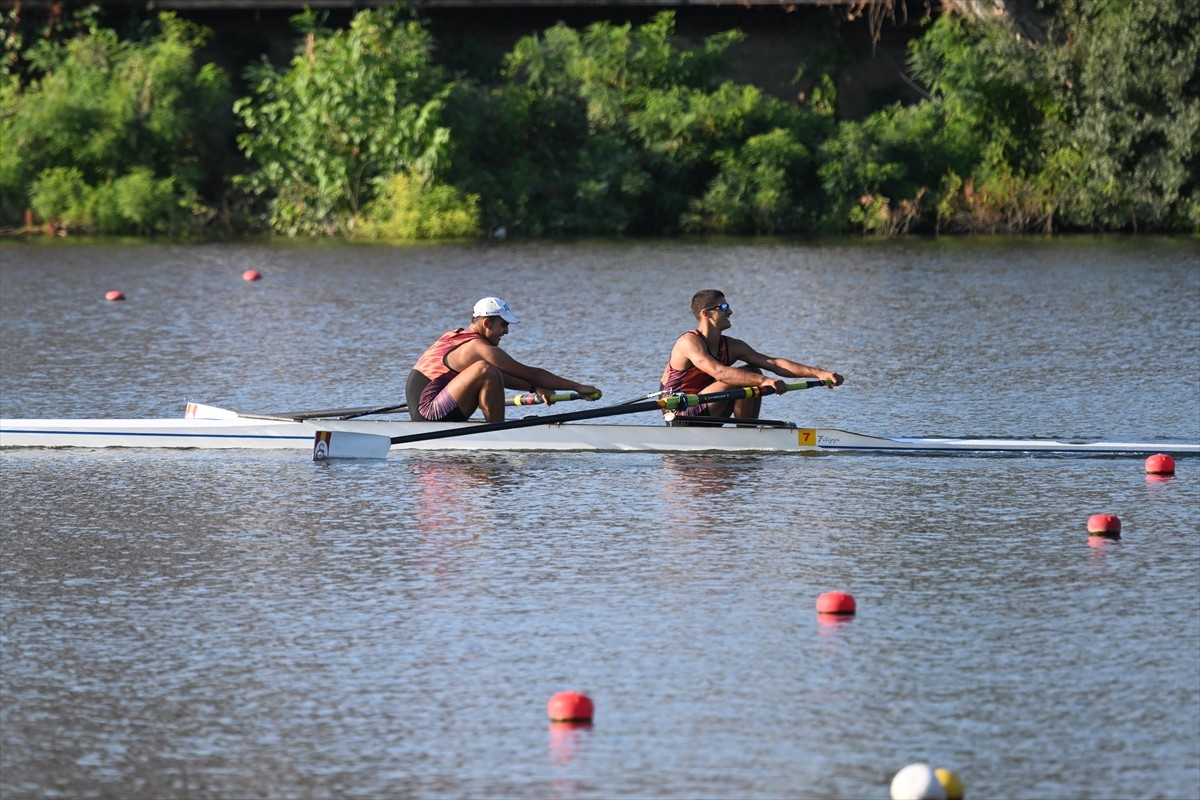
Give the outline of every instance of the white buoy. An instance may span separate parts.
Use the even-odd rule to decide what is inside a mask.
[[[893,778],[890,788],[891,800],[947,800],[946,790],[938,779],[934,769],[925,763],[915,763],[902,768]]]

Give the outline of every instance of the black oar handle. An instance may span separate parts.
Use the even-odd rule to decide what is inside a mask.
[[[772,386],[739,388],[705,395],[671,395],[664,398],[635,403],[581,411],[530,417],[517,420],[494,423],[472,424],[446,430],[390,437],[392,445],[538,426],[564,423],[662,409],[679,410],[701,404],[748,398],[776,393]],[[828,385],[832,385],[832,381],[810,379],[788,384],[789,391]]]

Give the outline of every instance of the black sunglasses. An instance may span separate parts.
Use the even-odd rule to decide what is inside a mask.
[[[713,310],[719,310],[728,313],[732,310],[728,302],[724,302],[720,304],[706,309],[706,311]]]

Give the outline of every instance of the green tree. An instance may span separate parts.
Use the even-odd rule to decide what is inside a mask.
[[[462,134],[454,171],[456,183],[484,198],[484,216],[490,223],[530,235],[562,234],[615,234],[658,230],[661,225],[674,226],[687,198],[677,186],[656,182],[652,159],[630,129],[630,115],[654,102],[656,97],[692,83],[704,84],[726,44],[718,39],[708,41],[698,52],[680,51],[670,43],[674,16],[664,12],[642,27],[596,23],[581,31],[561,24],[519,40],[505,60],[500,86],[475,87],[456,96],[451,113],[455,130]],[[657,217],[654,196],[668,212],[666,220]]]
[[[450,130],[439,122],[446,96],[451,89],[442,71],[432,62],[433,40],[425,27],[400,5],[386,10],[358,12],[347,30],[328,30],[312,11],[293,19],[304,35],[287,70],[278,72],[265,61],[247,73],[254,84],[252,96],[239,99],[233,107],[245,128],[237,142],[254,167],[238,182],[267,203],[267,223],[272,230],[290,235],[351,233],[397,174],[415,179],[421,187],[435,188],[450,145]]]
[[[120,40],[114,31],[91,24],[86,31],[65,41],[46,39],[22,51],[0,78],[0,216],[16,224],[27,207],[40,219],[63,228],[98,233],[143,233],[192,231],[207,221],[209,215],[201,193],[217,196],[222,185],[220,169],[229,103],[225,73],[212,64],[197,65],[195,54],[208,32],[171,14],[161,14],[155,21],[144,26],[138,39]],[[130,197],[136,186],[148,193],[141,200]],[[61,199],[67,195],[77,199],[64,205]]]
[[[1063,217],[1074,226],[1133,231],[1200,229],[1200,2],[1196,0],[1133,0],[1097,3],[1066,0],[1052,30],[1059,44],[1059,82],[1070,117],[1053,143],[1061,177],[1073,190],[1064,202]]]
[[[664,11],[642,26],[596,23],[580,31],[561,24],[520,40],[506,58],[501,86],[464,92],[453,100],[449,114],[460,143],[454,171],[455,183],[482,197],[484,219],[533,235],[552,233],[618,234],[667,233],[685,230],[744,232],[793,226],[803,216],[798,209],[813,198],[815,167],[806,142],[814,142],[831,126],[827,115],[789,106],[753,87],[717,82],[716,76],[727,64],[726,50],[742,36],[733,30],[712,36],[691,50],[673,44],[675,14]],[[749,144],[754,167],[741,166],[739,153]]]
[[[1059,113],[1045,81],[1036,79],[1035,52],[1015,35],[1005,20],[970,23],[952,15],[942,15],[921,38],[910,43],[910,67],[930,93],[925,101],[908,107],[895,104],[859,122],[844,122],[822,148],[820,174],[832,208],[827,224],[837,227],[847,224],[866,232],[892,234],[924,229],[977,231],[1016,230],[1044,224],[1054,204],[1048,199],[1028,198],[1026,177],[1041,170],[1040,135],[1046,119]]]
[[[831,203],[830,224],[888,234],[917,229],[1017,232],[1063,229],[1131,231],[1200,229],[1200,1],[1136,0],[1096,3],[1072,0],[1047,7],[1050,19],[1041,34],[1030,36],[1010,18],[968,19],[942,14],[909,49],[912,73],[929,89],[929,99],[912,107],[890,107],[859,123],[845,123],[821,149],[823,185]]]

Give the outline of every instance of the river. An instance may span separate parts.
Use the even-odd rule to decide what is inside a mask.
[[[0,797],[15,798],[700,798],[886,798],[894,772],[917,760],[954,770],[971,798],[1195,798],[1200,796],[1200,458],[1181,457],[1174,477],[1146,476],[1141,457],[752,456],[556,453],[393,453],[385,462],[317,464],[284,451],[0,451]],[[734,310],[732,334],[764,351],[843,372],[846,386],[764,399],[764,416],[876,434],[1200,441],[1200,256],[1194,239],[1090,237],[1043,239],[510,243],[459,245],[4,243],[0,247],[0,412],[7,417],[178,417],[189,399],[262,412],[398,401],[410,364],[442,330],[465,324],[478,297],[501,295],[520,318],[504,345],[517,358],[601,387],[613,403],[651,392],[697,288],[723,288]],[[546,702],[559,690],[583,691],[596,703],[593,725],[566,729],[547,723]],[[858,615],[832,623],[815,615],[816,597],[834,589],[855,595]],[[1122,518],[1120,540],[1088,539],[1085,521],[1097,512]]]

